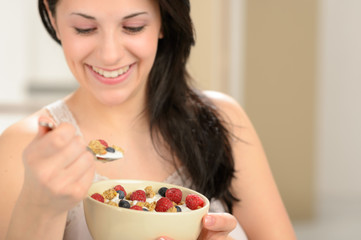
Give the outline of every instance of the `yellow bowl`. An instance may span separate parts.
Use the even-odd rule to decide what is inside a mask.
[[[208,214],[209,206],[209,202],[207,198],[201,194],[197,192],[187,188],[175,185],[160,182],[133,180],[105,180],[93,184],[88,191],[88,195],[84,200],[84,208],[86,221],[90,232],[92,236],[95,240],[121,239],[132,240],[154,240],[161,236],[166,236],[174,239],[189,240],[195,240],[200,233],[202,226],[201,222],[204,215]],[[119,184],[123,186],[127,192],[131,192],[137,190],[150,186],[157,192],[159,188],[164,187],[170,188],[175,187],[180,189],[183,194],[183,202],[188,194],[196,194],[202,197],[205,204],[202,208],[188,212],[169,213],[140,211],[111,206],[100,202],[90,197],[94,193],[101,193]]]

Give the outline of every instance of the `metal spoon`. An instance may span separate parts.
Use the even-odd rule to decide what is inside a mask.
[[[107,152],[107,153],[102,155],[100,154],[96,154],[88,147],[87,146],[87,150],[91,152],[95,157],[95,159],[104,163],[107,162],[111,162],[116,160],[121,159],[124,157],[123,153],[117,150],[114,151],[116,152]],[[48,131],[54,130],[55,126],[53,123],[43,122],[41,122],[43,121],[39,122],[39,125],[47,128]]]

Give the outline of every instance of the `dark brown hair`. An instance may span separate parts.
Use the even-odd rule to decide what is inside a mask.
[[[151,133],[157,132],[161,135],[152,134],[152,139],[156,142],[158,136],[168,144],[175,164],[175,159],[179,159],[187,171],[193,183],[193,188],[202,193],[210,199],[215,198],[221,199],[228,207],[228,211],[232,212],[233,201],[239,201],[230,191],[231,182],[234,177],[235,169],[230,140],[230,134],[225,127],[225,123],[219,115],[218,110],[203,94],[191,86],[191,79],[186,69],[186,64],[188,60],[191,48],[195,42],[192,21],[190,17],[190,9],[189,0],[158,0],[162,19],[163,38],[159,40],[157,53],[154,64],[149,76],[147,88],[147,112],[149,116]],[[52,26],[43,1],[39,0],[39,11],[45,27],[53,39],[61,44]],[[48,0],[50,12],[55,16],[56,12],[56,5],[59,0]]]

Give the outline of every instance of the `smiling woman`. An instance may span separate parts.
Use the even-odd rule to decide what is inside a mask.
[[[260,142],[246,114],[236,101],[224,94],[199,90],[193,87],[186,66],[194,38],[189,2],[183,0],[39,0],[39,10],[46,28],[54,40],[61,44],[66,61],[79,86],[73,93],[43,108],[5,130],[0,139],[1,168],[0,182],[12,182],[12,188],[4,190],[8,201],[0,206],[2,218],[0,225],[7,233],[8,239],[92,239],[85,223],[82,202],[92,182],[104,179],[135,179],[167,182],[191,188],[201,193],[211,200],[210,211],[202,220],[202,231],[198,239],[247,239],[244,230],[251,239],[294,239],[293,230],[276,187]],[[95,139],[101,139],[111,142],[124,149],[124,160],[105,163],[95,162],[92,154],[86,150],[87,143]],[[42,123],[52,123],[57,126],[50,132]]]

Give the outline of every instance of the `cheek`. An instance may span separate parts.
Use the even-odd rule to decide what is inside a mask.
[[[92,41],[88,41],[91,39],[79,39],[75,37],[69,37],[69,38],[62,42],[63,49],[66,56],[70,56],[68,58],[76,61],[84,58],[91,52],[92,46],[93,45]]]
[[[158,43],[158,39],[153,36],[149,36],[149,37],[136,38],[129,41],[128,43],[133,54],[135,55],[140,59],[152,61],[155,57],[157,50]]]
[[[93,43],[91,41],[84,39],[79,40],[79,39],[73,37],[69,37],[68,39],[62,41],[62,46],[64,54],[67,64],[69,68],[73,74],[77,79],[80,79],[83,71],[84,69],[84,59],[85,59],[89,56],[91,52],[93,47]]]

